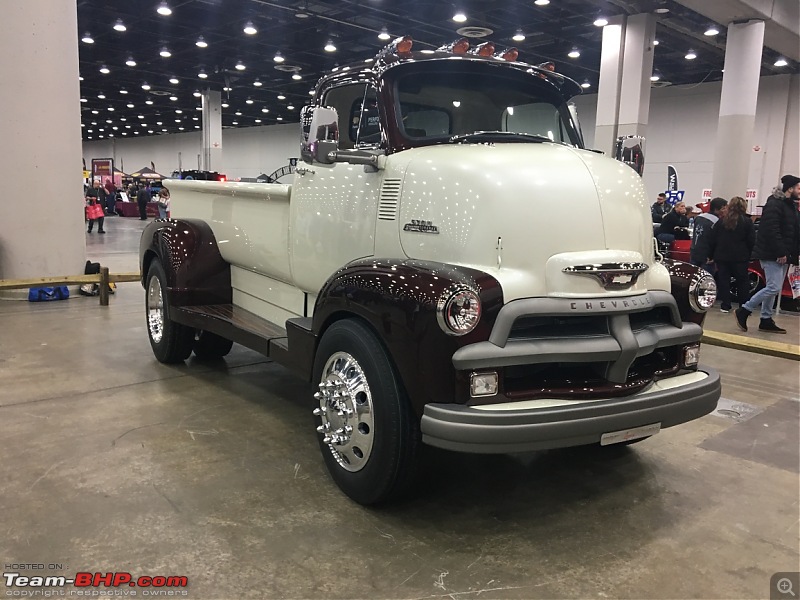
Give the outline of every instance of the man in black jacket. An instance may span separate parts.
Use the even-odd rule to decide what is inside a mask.
[[[798,254],[800,254],[800,226],[797,208],[795,202],[800,199],[800,178],[792,175],[785,175],[781,180],[783,193],[774,193],[764,206],[753,252],[753,258],[760,260],[766,279],[766,286],[734,313],[738,327],[743,331],[747,331],[747,318],[760,304],[761,318],[759,331],[784,334],[786,330],[777,326],[772,318],[774,298],[780,294],[789,264],[798,264]]]
[[[694,221],[694,226],[690,251],[690,259],[692,264],[696,266],[701,266],[712,275],[717,271],[713,266],[706,263],[710,258],[709,235],[714,225],[720,218],[720,214],[727,204],[727,200],[717,197],[710,201],[709,212],[700,214]]]
[[[152,199],[150,184],[148,183],[147,185],[142,187],[137,194],[137,202],[139,210],[140,216],[140,220],[147,220],[147,215],[146,211],[147,205]]]
[[[659,193],[656,202],[651,205],[651,215],[653,223],[661,224],[664,215],[669,211],[669,207],[666,203],[666,193]]]

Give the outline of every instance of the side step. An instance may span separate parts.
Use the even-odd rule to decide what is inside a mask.
[[[172,308],[170,316],[176,322],[198,329],[211,332],[243,345],[283,364],[288,355],[288,340],[286,330],[246,310],[231,304],[214,304]]]

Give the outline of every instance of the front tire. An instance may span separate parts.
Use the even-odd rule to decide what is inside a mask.
[[[314,411],[321,451],[331,476],[343,492],[360,504],[369,505],[385,502],[402,494],[412,484],[420,443],[419,425],[388,355],[382,344],[368,326],[356,320],[342,320],[333,324],[323,335],[315,359],[313,381],[318,382],[319,389],[315,394]]]
[[[194,329],[175,322],[169,318],[170,310],[166,294],[167,285],[165,272],[160,262],[156,258],[151,264],[148,271],[146,282],[146,320],[149,340],[154,354],[159,362],[169,364],[182,362],[190,356],[194,342]]]

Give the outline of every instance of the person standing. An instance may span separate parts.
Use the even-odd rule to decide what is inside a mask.
[[[746,201],[740,197],[733,197],[728,205],[725,212],[708,234],[707,241],[710,256],[718,267],[718,282],[721,304],[721,312],[726,313],[731,311],[731,292],[730,288],[731,278],[735,280],[737,301],[741,308],[749,298],[749,286],[747,266],[755,244],[755,231],[752,221],[746,214],[747,206]]]
[[[800,197],[800,178],[792,175],[786,175],[780,179],[782,193],[776,192],[769,198],[764,206],[752,258],[759,259],[766,278],[766,285],[747,302],[734,312],[737,326],[743,331],[747,331],[747,319],[760,304],[761,317],[759,331],[783,334],[787,331],[776,325],[772,317],[775,298],[780,294],[789,264],[798,264],[798,253],[800,253],[800,224],[795,203]]]
[[[170,203],[170,194],[168,189],[164,187],[159,190],[156,202],[158,207],[159,213],[159,218],[164,219],[168,218],[169,209]]]
[[[712,229],[721,217],[721,214],[728,203],[725,199],[718,197],[711,200],[708,213],[702,213],[694,219],[694,227],[690,252],[690,260],[693,265],[703,268],[713,275],[716,271],[713,265],[708,262],[712,257],[709,246],[709,235]]]
[[[85,199],[88,205],[98,204],[102,207],[104,207],[105,195],[105,189],[100,184],[100,180],[94,180],[92,188],[87,191]],[[94,222],[97,221],[98,225],[98,233],[105,234],[104,227],[104,217],[89,220],[88,229],[88,233],[92,233]]]
[[[116,187],[111,178],[107,178],[105,184],[104,188],[106,192],[106,197],[104,205],[104,209],[107,215],[116,215]]]
[[[147,204],[151,201],[152,197],[151,195],[150,184],[148,183],[145,187],[141,187],[137,195],[137,202],[139,210],[140,216],[140,220],[147,220]]]
[[[661,193],[657,195],[657,200],[651,207],[651,215],[653,223],[661,223],[663,218],[670,209],[666,203],[666,193]]]

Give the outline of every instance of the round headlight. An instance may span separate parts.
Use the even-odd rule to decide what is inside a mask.
[[[689,295],[690,305],[693,310],[697,312],[704,312],[713,306],[717,296],[717,287],[714,278],[705,271],[702,274],[694,278],[689,288]]]
[[[468,333],[476,327],[480,319],[481,313],[481,304],[479,296],[470,289],[461,287],[454,290],[449,290],[443,293],[437,305],[437,319],[441,328],[450,335],[463,335]]]

